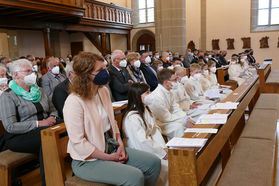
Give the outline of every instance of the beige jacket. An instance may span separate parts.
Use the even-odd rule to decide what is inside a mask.
[[[67,151],[74,160],[87,161],[92,161],[96,159],[88,157],[97,149],[104,152],[105,148],[104,131],[103,132],[102,122],[101,118],[98,112],[96,103],[94,103],[94,97],[90,100],[84,100],[79,96],[75,94],[70,94],[67,99],[63,108],[64,120],[67,130],[69,138],[68,147]],[[104,86],[99,89],[97,94],[99,95],[104,108],[108,115],[111,126],[111,130],[113,133],[114,139],[119,130],[116,121],[115,121],[113,109],[108,89]]]

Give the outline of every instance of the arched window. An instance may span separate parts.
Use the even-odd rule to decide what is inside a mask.
[[[139,23],[149,23],[154,22],[154,0],[138,0],[138,6],[139,10],[138,8],[139,14]]]
[[[279,0],[252,0],[252,31],[264,31],[275,30],[279,30]]]

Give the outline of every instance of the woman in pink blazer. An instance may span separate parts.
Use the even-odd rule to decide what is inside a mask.
[[[68,152],[72,158],[72,168],[75,175],[84,180],[117,185],[155,185],[160,171],[160,159],[152,154],[124,147],[117,124],[114,118],[114,114],[109,92],[104,85],[108,83],[110,76],[105,66],[103,57],[89,52],[82,52],[73,58],[73,68],[75,76],[70,86],[70,94],[67,99],[63,111],[64,119],[69,137],[68,148]]]

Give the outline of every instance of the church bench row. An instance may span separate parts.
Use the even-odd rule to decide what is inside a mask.
[[[279,70],[271,70],[271,64],[264,64],[258,69],[258,73],[260,82],[260,89],[262,93],[279,93]]]
[[[67,133],[66,128],[64,123],[61,124],[42,130],[41,133],[42,148],[44,160],[44,164],[46,184],[52,186],[65,186],[63,185],[70,186],[105,186],[105,184],[99,183],[90,182],[82,180],[75,176],[73,176],[70,168],[66,170],[65,165],[66,164],[65,159],[71,159],[67,153],[67,144],[69,139]],[[122,105],[124,106],[114,108],[115,115],[120,131],[122,126],[122,118],[127,105]],[[67,177],[67,170],[70,170],[69,174]]]
[[[276,185],[277,153],[278,138],[277,131],[277,123],[279,107],[279,94],[262,94],[256,104],[254,109],[237,143],[225,168],[218,184],[220,186],[224,186],[228,185],[233,186],[263,186],[261,185],[269,186]]]
[[[221,67],[217,69],[217,80],[220,85],[226,85],[231,86],[231,89],[234,90],[237,88],[237,82],[233,80],[229,80],[228,67]]]
[[[26,153],[22,153],[14,152],[10,150],[6,150],[2,152],[0,152],[0,186],[11,186],[12,184],[12,172],[18,167],[24,165],[24,164],[37,159],[37,158],[34,154]],[[1,120],[0,121],[0,136],[4,135],[4,129]]]
[[[244,114],[248,105],[250,111],[252,110],[259,95],[259,84],[258,77],[250,78],[235,90],[225,99],[222,102],[232,101],[230,102],[240,102],[236,110],[214,110],[209,113],[215,113],[230,114],[225,125],[195,125],[196,128],[218,128],[219,130],[217,134],[186,133],[183,137],[192,138],[207,138],[208,140],[207,144],[200,150],[199,148],[177,148],[168,150],[169,162],[169,186],[190,185],[198,185],[202,184],[210,169],[214,164],[215,160],[221,157],[222,163],[222,167],[224,168],[230,156],[232,147],[235,145],[245,124],[245,119]]]

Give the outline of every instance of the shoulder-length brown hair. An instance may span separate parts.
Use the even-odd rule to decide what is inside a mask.
[[[93,96],[93,83],[91,79],[90,80],[90,76],[93,71],[95,67],[96,61],[104,61],[104,58],[96,54],[89,52],[81,52],[73,58],[73,68],[75,75],[70,86],[70,92],[73,93],[77,94],[83,98],[84,99],[91,99]]]

